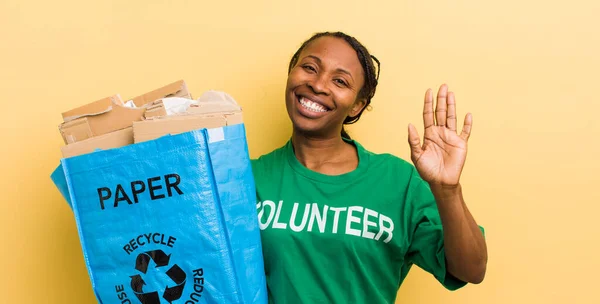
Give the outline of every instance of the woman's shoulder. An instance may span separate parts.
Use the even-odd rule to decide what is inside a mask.
[[[355,141],[355,142],[363,158],[368,158],[368,176],[377,176],[381,179],[386,179],[393,180],[395,184],[402,182],[408,184],[412,181],[419,180],[420,176],[412,162],[389,152],[374,152],[364,147],[359,143]]]
[[[383,153],[378,153],[366,150],[364,150],[364,153],[368,154],[369,162],[368,175],[374,177],[383,184],[387,182],[396,189],[404,187],[408,188],[413,187],[419,187],[426,184],[411,161],[387,152]]]
[[[263,170],[267,168],[279,165],[285,160],[286,154],[286,149],[288,149],[289,141],[287,143],[271,151],[256,158],[251,159],[251,164],[254,169],[261,169]]]
[[[368,157],[371,166],[378,166],[391,167],[395,169],[405,170],[412,171],[414,168],[413,164],[406,160],[400,157],[388,152],[374,152],[366,148],[360,143],[354,140],[354,142],[358,149],[360,153],[364,153],[363,157]]]

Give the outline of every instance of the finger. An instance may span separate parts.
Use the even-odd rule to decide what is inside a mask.
[[[457,123],[456,114],[456,110],[455,97],[453,92],[449,92],[448,94],[447,109],[447,127],[451,130],[455,132],[456,132]]]
[[[446,84],[444,84],[439,88],[438,92],[436,104],[436,111],[435,109],[437,126],[446,126],[447,104],[447,94],[448,88]]]
[[[431,89],[428,89],[425,95],[424,102],[423,116],[424,128],[426,129],[430,127],[434,126],[433,104],[433,100],[432,91]]]
[[[468,140],[470,136],[472,127],[472,121],[473,121],[471,113],[469,113],[465,116],[464,125],[462,131],[460,135],[464,140]]]
[[[421,146],[420,137],[417,130],[416,129],[412,124],[409,124],[408,130],[409,134],[408,139],[411,151],[411,157],[413,161],[417,159],[421,156],[422,152]]]

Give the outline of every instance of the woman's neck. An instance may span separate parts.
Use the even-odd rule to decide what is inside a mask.
[[[296,131],[292,133],[292,141],[295,155],[299,162],[307,168],[320,173],[330,175],[337,175],[346,173],[355,169],[358,165],[358,156],[355,147],[347,143],[339,136],[319,138],[310,136]]]

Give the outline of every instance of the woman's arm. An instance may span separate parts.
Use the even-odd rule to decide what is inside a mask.
[[[424,103],[423,118],[425,132],[422,146],[417,130],[413,125],[409,125],[409,143],[411,150],[411,158],[420,176],[429,183],[437,204],[444,232],[444,245],[448,272],[457,278],[466,282],[480,283],[485,275],[487,260],[487,249],[483,235],[463,200],[462,190],[459,180],[466,160],[467,150],[467,143],[471,132],[472,118],[471,114],[466,115],[462,132],[457,134],[456,104],[454,94],[448,91],[447,85],[442,85],[438,91],[436,107],[434,113],[433,98],[431,90],[427,90]]]
[[[448,187],[432,185],[431,188],[437,203],[438,209],[442,222],[444,234],[444,248],[446,257],[447,271],[455,277],[463,281],[477,284],[482,282],[485,276],[487,260],[487,246],[482,232],[467,207],[464,201],[460,184],[458,186]]]

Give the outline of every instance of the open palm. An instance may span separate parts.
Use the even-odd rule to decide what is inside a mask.
[[[434,113],[433,96],[431,89],[427,90],[424,103],[423,118],[425,132],[422,145],[417,129],[410,123],[409,127],[409,143],[411,151],[411,158],[417,170],[423,179],[431,184],[437,184],[447,186],[453,186],[458,184],[462,170],[466,160],[468,139],[471,133],[472,115],[466,114],[463,129],[460,136],[457,132],[456,106],[454,94],[448,91],[447,85],[442,85],[438,91],[435,109]]]

